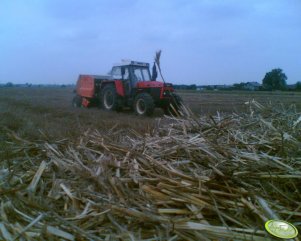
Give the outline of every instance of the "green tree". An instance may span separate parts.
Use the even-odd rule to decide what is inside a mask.
[[[269,90],[282,90],[286,89],[286,84],[287,76],[283,73],[282,69],[278,68],[277,69],[273,69],[273,70],[267,73],[262,81],[262,86],[263,84],[264,89]]]

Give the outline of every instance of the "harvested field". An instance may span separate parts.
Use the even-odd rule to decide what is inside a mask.
[[[41,138],[40,130],[50,138],[72,138],[77,137],[85,130],[92,128],[94,129],[109,128],[116,124],[120,125],[120,128],[125,128],[133,126],[139,131],[144,131],[153,124],[153,120],[148,118],[139,118],[131,113],[112,113],[103,111],[96,108],[87,109],[83,108],[78,109],[71,106],[71,102],[74,95],[72,88],[0,88],[0,125],[18,132],[23,137],[28,137],[31,139]]]
[[[204,114],[215,114],[217,111],[229,113],[235,112],[246,111],[244,103],[247,101],[254,99],[259,102],[263,104],[267,104],[271,102],[275,104],[281,104],[286,106],[291,104],[295,104],[298,110],[301,110],[301,92],[283,92],[277,91],[273,92],[261,91],[192,91],[181,91],[180,93],[183,98],[187,104],[194,112]]]
[[[301,206],[301,111],[292,105],[262,105],[255,101],[251,101],[236,113],[220,113],[201,117],[193,115],[183,118],[163,118],[159,111],[154,119],[138,118],[130,113],[117,114],[104,112],[96,109],[72,109],[67,101],[66,89],[59,90],[55,95],[46,95],[47,90],[27,90],[33,95],[26,95],[26,91],[19,90],[17,95],[8,95],[16,90],[11,89],[0,96],[1,112],[1,132],[0,193],[1,197],[0,218],[0,238],[7,240],[19,239],[24,240],[234,240],[274,240],[264,229],[265,221],[272,218],[287,220],[300,228]],[[190,99],[183,93],[184,100]]]
[[[162,110],[157,110],[153,118],[139,118],[134,114],[128,111],[121,113],[109,113],[96,108],[84,109],[75,109],[71,107],[71,101],[74,94],[72,88],[58,88],[34,87],[32,88],[0,88],[0,126],[4,126],[17,132],[21,136],[31,139],[37,139],[41,137],[40,129],[49,139],[70,138],[78,137],[84,130],[93,129],[111,128],[116,124],[121,128],[133,128],[139,132],[146,132],[154,127],[155,119],[163,116]],[[263,92],[241,91],[215,91],[201,92],[181,91],[179,93],[183,98],[187,106],[197,114],[216,114],[217,111],[227,113],[247,111],[244,102],[254,99],[261,103],[265,104],[271,101],[275,104],[283,103],[286,107],[291,104],[296,104],[297,111],[301,111],[301,92]]]

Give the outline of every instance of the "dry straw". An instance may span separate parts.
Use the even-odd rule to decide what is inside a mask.
[[[300,114],[293,108],[280,109],[274,106],[265,106],[253,101],[248,103],[250,110],[250,115],[245,113],[211,117],[194,117],[189,111],[185,118],[167,117],[169,121],[148,134],[114,128],[110,130],[98,130],[86,132],[75,142],[64,140],[51,143],[25,141],[11,132],[10,137],[14,158],[1,161],[0,193],[1,197],[0,210],[0,239],[11,240],[181,240],[274,240],[264,229],[264,222],[271,218],[286,219],[299,227],[301,215],[301,189],[301,129]]]

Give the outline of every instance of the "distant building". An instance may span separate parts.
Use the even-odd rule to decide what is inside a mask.
[[[229,85],[215,85],[215,89],[222,89],[220,90],[224,89],[228,89],[232,87]]]
[[[295,90],[296,88],[296,84],[289,84],[291,85],[287,85],[287,90]]]
[[[262,85],[257,82],[248,82],[244,84],[243,89],[250,90],[258,90],[261,86]]]

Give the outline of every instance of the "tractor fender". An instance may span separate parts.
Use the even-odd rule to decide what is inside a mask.
[[[115,80],[114,83],[115,81],[115,86],[117,94],[124,97],[125,95],[124,87],[123,84],[122,80]]]
[[[102,89],[106,86],[108,85],[112,85],[113,86],[114,84],[117,93],[118,95],[124,97],[125,95],[124,87],[122,81],[123,80],[113,80],[115,81],[111,81],[107,82],[107,81],[102,83],[100,88]]]

